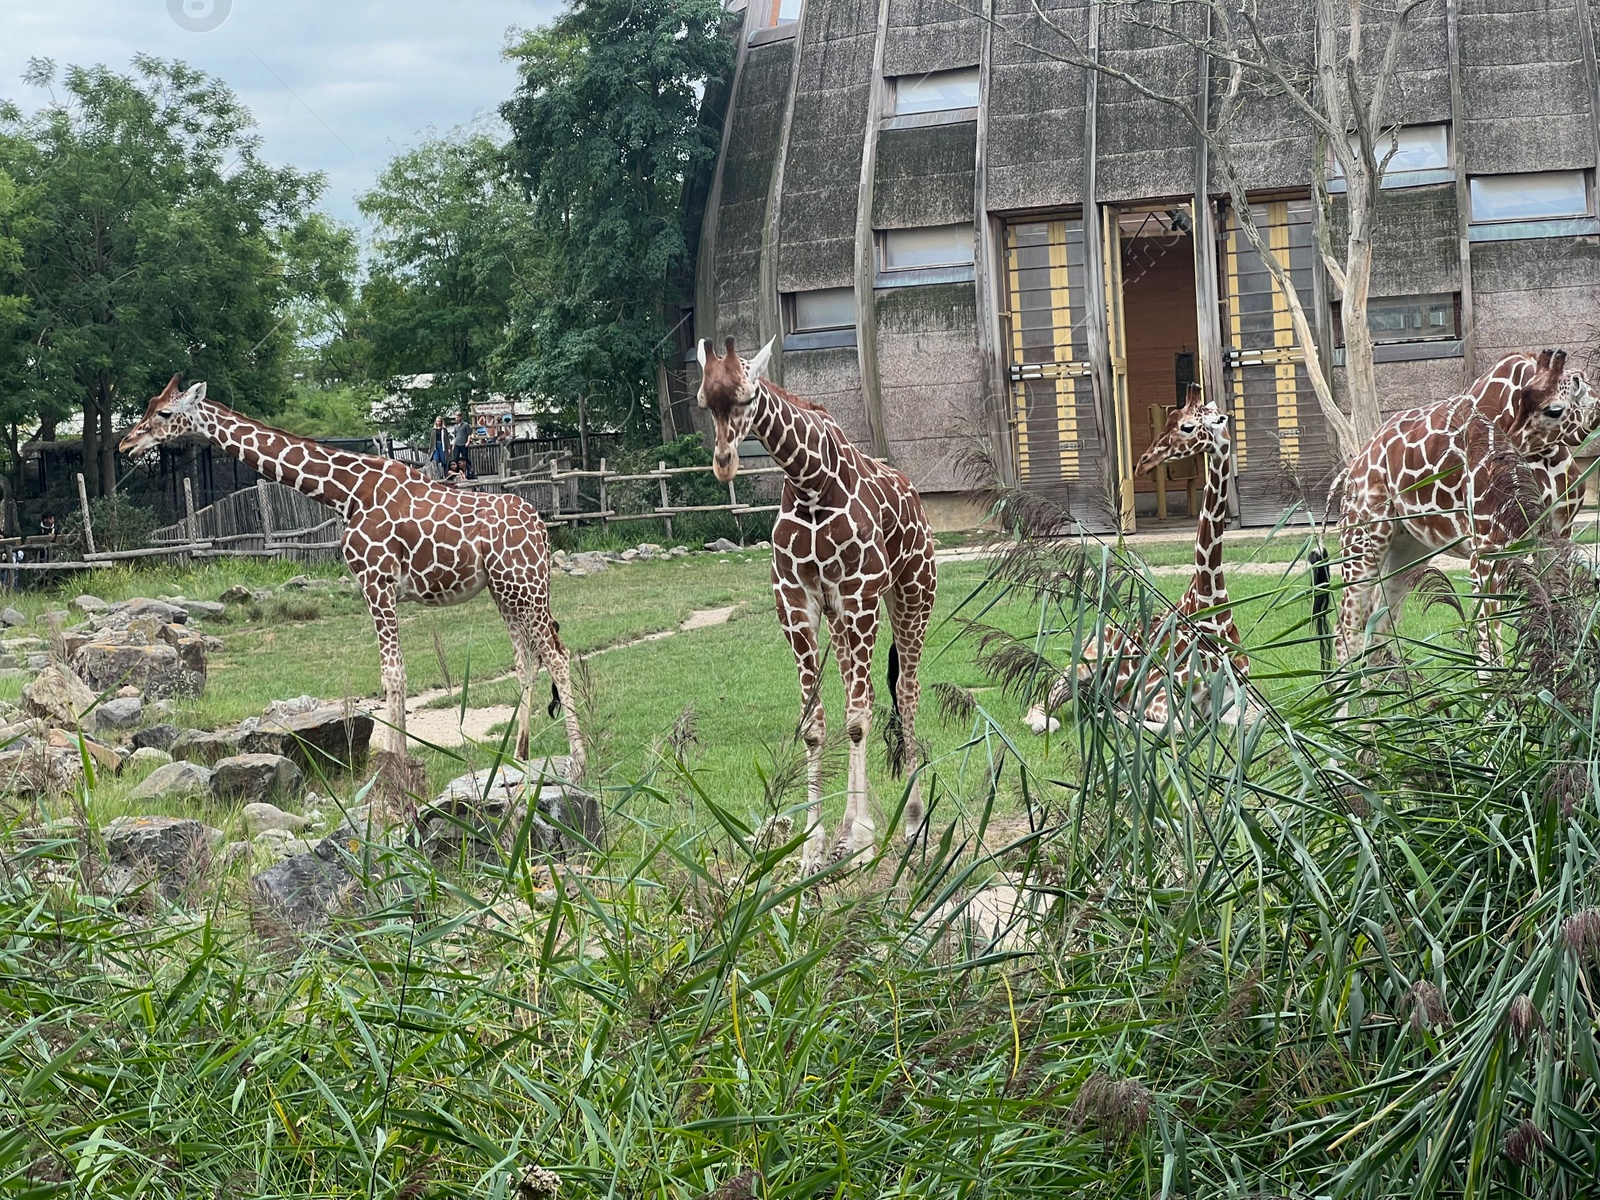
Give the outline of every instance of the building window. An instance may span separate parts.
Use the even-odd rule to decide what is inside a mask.
[[[856,321],[854,288],[844,287],[790,293],[787,299],[787,333],[807,333],[854,328]]]
[[[1374,345],[1379,345],[1459,339],[1460,333],[1459,294],[1437,293],[1423,295],[1392,297],[1370,297],[1368,303],[1368,325]],[[1340,305],[1332,304],[1336,344],[1345,345]]]
[[[798,22],[801,14],[802,0],[773,0],[769,22],[770,27],[791,24]]]
[[[1452,165],[1449,126],[1444,123],[1401,127],[1380,132],[1374,146],[1374,153],[1382,171],[1380,186],[1388,189],[1451,182],[1454,177]],[[1330,153],[1328,161],[1329,192],[1340,193],[1347,190],[1342,169],[1337,159]],[[1356,139],[1351,138],[1352,150],[1357,146]]]
[[[972,224],[955,225],[882,231],[880,235],[880,270],[887,272],[958,266],[972,266],[975,262],[975,233]]]
[[[1589,216],[1590,212],[1586,172],[1580,170],[1476,176],[1469,179],[1471,218],[1473,223],[1541,220]]]
[[[979,104],[979,72],[977,67],[971,67],[892,79],[892,114],[903,115],[974,108]]]

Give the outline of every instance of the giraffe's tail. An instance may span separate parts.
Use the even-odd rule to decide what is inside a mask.
[[[1319,544],[1310,553],[1309,558],[1312,574],[1312,614],[1318,645],[1321,668],[1325,675],[1332,667],[1331,594],[1331,574],[1329,564],[1329,556],[1325,548]]]
[[[553,719],[559,716],[562,710],[562,703],[558,688],[552,678],[551,698],[547,708],[547,715]],[[554,631],[559,635],[559,623],[553,620],[551,624]]]
[[[888,763],[892,778],[900,778],[904,773],[907,747],[897,688],[900,670],[899,654],[896,644],[891,640],[888,661],[888,687],[890,694],[890,709],[885,734],[888,752]]]

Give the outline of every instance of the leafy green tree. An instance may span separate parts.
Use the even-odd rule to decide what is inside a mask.
[[[717,130],[700,120],[699,96],[730,72],[734,55],[721,0],[572,0],[564,14],[546,28],[529,33],[510,50],[521,76],[517,93],[501,110],[512,129],[509,161],[533,205],[533,220],[545,243],[548,284],[522,293],[506,355],[506,379],[514,389],[549,397],[574,418],[579,396],[586,397],[590,418],[644,441],[658,430],[657,371],[671,326],[667,316],[690,252],[682,217],[684,182],[715,159]]]
[[[291,282],[283,267],[282,239],[302,224],[322,186],[322,177],[264,163],[250,115],[221,81],[183,64],[140,55],[127,76],[100,66],[57,69],[48,60],[34,60],[25,82],[51,91],[51,101],[29,116],[14,105],[0,106],[0,169],[18,185],[19,201],[3,232],[20,243],[20,292],[28,301],[26,337],[9,339],[10,371],[23,377],[26,403],[48,424],[74,408],[84,413],[84,474],[96,494],[109,493],[115,481],[115,431],[118,415],[138,408],[175,370],[208,381],[212,394],[242,408],[272,412],[287,389],[286,363],[294,331],[285,306]]]
[[[359,323],[346,338],[355,358],[364,354],[373,378],[390,379],[423,374],[434,375],[432,387],[416,391],[413,406],[387,407],[386,418],[401,432],[416,436],[436,413],[453,409],[496,386],[493,357],[505,338],[513,297],[538,273],[528,208],[506,171],[501,147],[479,132],[428,141],[392,161],[358,205],[374,226],[372,273],[362,291]]]

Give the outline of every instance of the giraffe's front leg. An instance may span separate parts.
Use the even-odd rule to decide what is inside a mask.
[[[801,851],[800,870],[802,876],[814,874],[824,866],[826,855],[826,838],[822,817],[823,771],[823,750],[825,738],[825,716],[820,694],[819,626],[818,605],[801,585],[775,582],[776,607],[781,629],[794,655],[799,680],[801,703],[799,732],[806,749],[808,806],[805,841]]]
[[[916,719],[920,698],[919,664],[934,603],[934,585],[930,576],[929,583],[898,588],[889,598],[890,627],[898,662],[898,674],[892,683],[900,728],[901,763],[890,762],[896,776],[909,763],[912,773],[905,804],[903,829],[905,841],[910,845],[918,837],[926,818],[921,791],[916,733]]]
[[[869,849],[875,844],[875,825],[868,802],[867,775],[867,741],[871,725],[873,694],[871,667],[879,620],[877,596],[847,600],[839,617],[830,623],[846,697],[846,730],[850,741],[846,807],[838,837],[838,852],[842,855]]]
[[[406,721],[407,676],[401,646],[396,605],[396,589],[393,581],[384,579],[363,580],[363,587],[372,617],[379,645],[381,679],[385,697],[387,728],[385,742],[387,751],[403,760],[407,752]]]

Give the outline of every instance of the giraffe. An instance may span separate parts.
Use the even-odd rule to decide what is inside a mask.
[[[1175,717],[1180,720],[1210,710],[1212,681],[1229,665],[1236,679],[1248,678],[1249,660],[1233,618],[1223,570],[1222,537],[1228,523],[1227,490],[1232,471],[1232,448],[1226,415],[1213,403],[1204,400],[1201,386],[1190,383],[1184,404],[1169,414],[1166,425],[1135,465],[1135,475],[1146,475],[1162,463],[1200,453],[1206,455],[1206,476],[1195,541],[1195,572],[1176,609],[1157,626],[1138,636],[1113,628],[1101,639],[1091,639],[1082,649],[1075,673],[1063,672],[1052,686],[1045,702],[1032,707],[1023,720],[1037,734],[1045,733],[1053,713],[1070,699],[1074,683],[1087,684],[1103,669],[1118,707],[1137,709],[1142,725],[1156,733],[1169,730]],[[1151,666],[1145,646],[1166,652]]]
[[[1367,648],[1369,632],[1389,631],[1424,559],[1450,546],[1466,546],[1473,593],[1483,598],[1485,621],[1479,631],[1479,654],[1488,662],[1493,656],[1496,591],[1503,572],[1503,551],[1529,534],[1542,489],[1523,454],[1538,454],[1560,442],[1570,406],[1589,403],[1587,386],[1580,375],[1564,375],[1565,352],[1544,351],[1518,385],[1513,372],[1491,373],[1480,394],[1466,393],[1434,405],[1398,413],[1388,419],[1346,469],[1340,521],[1340,537],[1345,581],[1335,642],[1335,657],[1342,666]]]
[[[722,483],[732,482],[739,468],[738,445],[749,436],[758,439],[784,473],[781,507],[772,532],[772,579],[779,621],[796,659],[802,702],[801,733],[806,746],[809,812],[800,870],[810,875],[823,864],[828,851],[821,813],[824,715],[820,697],[819,627],[827,618],[846,694],[845,724],[850,743],[846,807],[834,853],[842,857],[872,847],[876,831],[867,801],[866,749],[874,693],[870,672],[883,603],[890,623],[889,683],[892,694],[889,763],[897,778],[905,766],[908,746],[915,747],[915,721],[920,691],[917,672],[937,589],[932,531],[919,494],[904,474],[858,449],[822,407],[795,396],[762,377],[771,355],[771,341],[747,363],[739,358],[731,337],[721,358],[704,338],[697,352],[703,375],[697,402],[711,413],[715,428],[714,474]],[[919,783],[913,771],[904,812],[904,834],[910,844],[925,820]]]
[[[343,558],[364,592],[378,638],[388,723],[387,750],[398,764],[406,760],[406,674],[395,604],[404,598],[439,607],[467,601],[487,586],[510,634],[521,690],[517,754],[527,758],[532,691],[541,661],[552,677],[551,716],[561,706],[575,775],[582,775],[586,754],[573,703],[568,657],[549,609],[550,554],[546,529],[536,510],[517,496],[463,491],[438,484],[416,470],[393,460],[336,450],[267,426],[206,398],[204,381],[181,392],[176,374],[120,443],[122,452],[137,456],[174,439],[191,435],[213,443],[270,480],[283,483],[336,510],[347,523],[341,542]]]

